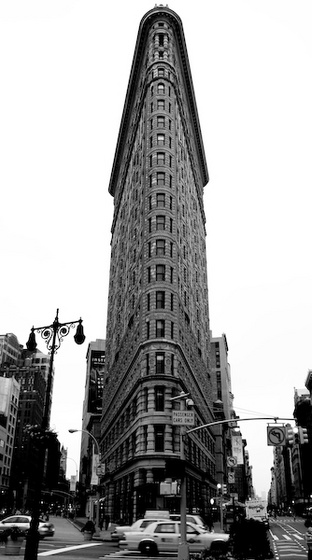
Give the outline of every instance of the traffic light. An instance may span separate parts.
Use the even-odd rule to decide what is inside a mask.
[[[301,444],[305,444],[309,442],[308,437],[307,428],[301,427],[298,428],[299,434],[299,439]]]
[[[287,439],[288,445],[292,446],[294,443],[294,433],[293,428],[289,427],[287,427]]]
[[[228,485],[224,484],[222,486],[222,493],[223,495],[227,494],[227,486]]]
[[[299,436],[299,432],[297,428],[296,431],[294,433],[294,443],[295,445],[299,445],[300,441]]]

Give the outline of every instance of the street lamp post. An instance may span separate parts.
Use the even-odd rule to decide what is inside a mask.
[[[33,502],[31,523],[26,539],[25,556],[25,560],[36,560],[38,553],[38,530],[40,510],[40,502],[42,487],[44,476],[45,460],[47,445],[49,434],[49,425],[52,396],[53,365],[54,357],[62,342],[64,337],[68,335],[71,328],[77,327],[74,337],[75,342],[79,345],[83,343],[85,339],[82,323],[82,319],[65,323],[59,323],[58,316],[59,309],[57,309],[56,316],[52,324],[47,326],[39,327],[32,327],[26,346],[30,352],[35,352],[37,345],[35,336],[35,332],[40,333],[47,346],[50,356],[49,368],[48,372],[42,421],[41,426],[37,431],[39,456],[38,463],[38,475],[36,479],[36,485]]]
[[[178,547],[178,560],[189,560],[189,546],[187,540],[187,527],[186,522],[187,500],[186,475],[185,470],[185,448],[186,426],[182,424],[180,427],[180,458],[182,466],[181,465],[180,500],[180,513],[181,535],[181,541]],[[185,411],[187,406],[189,407],[194,406],[194,402],[189,398],[189,393],[185,393],[182,391],[179,395],[170,399],[172,401],[181,401],[181,411]]]
[[[99,528],[100,518],[100,498],[99,485],[97,485],[96,496],[96,503],[97,501],[96,510],[96,521],[95,523],[96,527],[96,531],[95,536],[99,536],[100,532],[100,526]],[[98,464],[100,464],[100,456],[101,458],[100,450],[98,442],[95,437],[90,431],[83,429],[68,429],[69,433],[83,432],[84,433],[88,434],[91,439],[92,439],[94,444],[97,451],[98,459]]]

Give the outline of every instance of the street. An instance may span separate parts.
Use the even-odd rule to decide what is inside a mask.
[[[106,542],[98,541],[94,540],[85,542],[83,534],[78,530],[70,520],[59,517],[50,516],[50,521],[55,525],[55,535],[39,541],[39,548],[38,557],[53,556],[63,557],[69,560],[81,558],[88,559],[98,558],[118,550],[118,545],[110,541]],[[24,554],[25,540],[19,557],[10,556],[12,559],[21,558]],[[3,543],[0,546],[0,556],[5,556],[5,547]]]
[[[67,560],[82,559],[99,559],[112,560],[120,558],[131,558],[132,560],[141,559],[142,555],[138,553],[120,550],[118,544],[109,540],[101,541],[94,540],[90,541],[84,541],[83,535],[71,520],[58,517],[51,517],[51,521],[55,526],[55,536],[45,538],[39,542],[39,550],[38,557],[55,556],[61,557]],[[304,525],[304,519],[300,518],[294,519],[291,517],[280,517],[276,519],[270,518],[270,527],[269,532],[272,550],[276,560],[302,560],[307,558],[307,548],[305,540],[305,535],[306,529]],[[167,554],[160,554],[158,558],[176,558],[176,554]],[[4,544],[0,545],[0,556],[4,556],[5,552]],[[24,545],[19,557],[10,557],[14,560],[23,556],[24,552]]]
[[[304,519],[300,518],[294,519],[291,517],[280,517],[276,519],[270,518],[270,534],[273,552],[278,560],[282,560],[287,558],[292,560],[307,559],[307,546],[305,540],[306,529],[304,525]]]

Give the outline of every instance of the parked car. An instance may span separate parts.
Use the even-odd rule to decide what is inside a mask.
[[[200,527],[201,528],[205,530],[207,530],[207,526],[203,520],[199,515],[195,514],[186,514],[186,521]],[[170,514],[170,519],[174,520],[175,521],[180,521],[182,515],[178,514]]]
[[[1,520],[0,523],[0,534],[7,529],[13,526],[20,528],[26,534],[30,527],[31,520],[31,516],[23,515],[13,515]],[[55,530],[54,526],[51,522],[42,520],[44,519],[39,519],[39,523],[38,530],[40,537],[41,538],[54,536]]]
[[[140,552],[147,555],[156,555],[160,552],[177,552],[179,543],[181,542],[181,527],[179,522],[175,521],[159,521],[159,520],[150,524],[143,532],[139,531],[125,532],[119,544],[120,548],[132,551]],[[190,552],[201,552],[210,548],[212,542],[217,541],[227,542],[229,538],[229,534],[221,533],[208,532],[193,524],[187,522],[186,526],[187,532],[187,540]]]
[[[156,518],[143,518],[145,519],[140,519],[134,522],[131,526],[127,525],[123,526],[119,526],[117,525],[113,531],[111,533],[111,539],[114,541],[119,541],[122,537],[125,532],[139,531],[143,531],[147,526],[156,521],[160,519],[159,518],[155,519]]]

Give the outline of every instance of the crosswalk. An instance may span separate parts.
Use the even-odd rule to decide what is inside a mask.
[[[271,535],[273,540],[278,541],[282,540],[291,541],[294,539],[299,541],[303,541],[305,540],[303,536],[299,534],[295,533],[292,536],[285,534],[282,535],[282,539],[276,535],[272,534]]]

